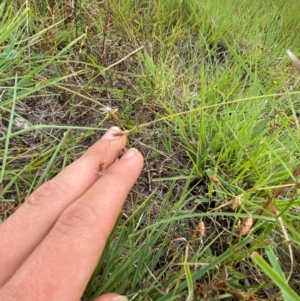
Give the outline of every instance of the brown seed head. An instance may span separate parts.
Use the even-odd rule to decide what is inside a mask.
[[[104,168],[105,162],[104,160],[101,160],[98,167],[98,172],[101,173],[102,172]]]
[[[200,219],[198,224],[198,228],[197,231],[198,229],[198,234],[200,238],[204,237],[205,235],[205,230],[206,230],[204,222]]]
[[[237,196],[232,200],[231,209],[235,212],[236,212],[241,203],[241,195]]]
[[[115,137],[120,137],[126,134],[126,131],[120,131],[113,134]]]
[[[107,112],[111,120],[112,119],[118,126],[120,123],[120,121],[117,115],[112,111],[109,111]]]
[[[250,217],[249,218],[248,217],[240,227],[239,230],[241,235],[243,236],[247,235],[250,231],[253,224],[253,219],[254,218]]]
[[[212,182],[220,186],[222,186],[222,184],[218,178],[214,176],[213,175],[210,179]]]

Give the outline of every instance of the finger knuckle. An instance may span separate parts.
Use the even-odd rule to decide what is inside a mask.
[[[53,180],[51,180],[46,182],[31,194],[25,202],[24,205],[32,207],[33,206],[35,207],[43,205],[46,202],[55,201],[55,199],[57,199],[58,194],[65,194],[67,190],[65,184],[59,181]]]
[[[67,234],[74,231],[74,229],[81,232],[84,231],[89,231],[96,228],[98,223],[97,215],[94,208],[90,205],[85,203],[78,202],[71,205],[63,211],[56,223],[56,230],[63,233]]]

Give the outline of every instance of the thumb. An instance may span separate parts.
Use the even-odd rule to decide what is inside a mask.
[[[95,301],[128,301],[127,297],[115,294],[116,293],[111,293],[103,295],[102,295],[94,300]]]

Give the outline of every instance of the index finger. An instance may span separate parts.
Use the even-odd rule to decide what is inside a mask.
[[[96,172],[99,162],[104,162],[104,169],[110,166],[118,157],[126,142],[125,136],[115,136],[116,133],[120,132],[119,128],[113,127],[97,142],[87,150],[83,156],[73,163],[51,180],[45,183],[34,192],[16,212],[3,223],[0,227],[1,246],[0,251],[0,287],[4,284],[25,260],[42,240],[52,227],[63,210],[86,192],[100,177]]]

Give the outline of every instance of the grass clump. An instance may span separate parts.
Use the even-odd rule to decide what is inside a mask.
[[[204,3],[194,0],[170,1],[94,1],[79,0],[57,3],[50,1],[28,1],[25,7],[21,1],[0,4],[0,80],[2,88],[0,136],[2,165],[0,179],[3,184],[1,214],[3,220],[36,188],[78,157],[108,127],[116,123],[100,110],[108,106],[117,114],[122,128],[127,131],[130,145],[139,148],[145,156],[145,167],[137,184],[130,195],[85,293],[83,300],[92,300],[101,293],[113,291],[128,295],[131,300],[276,300],[277,296],[283,296],[284,300],[297,300],[299,293],[299,199],[298,185],[299,165],[299,77],[286,55],[287,48],[299,54],[299,3],[282,1],[208,1]]]

